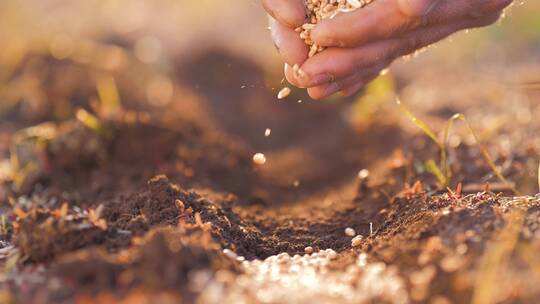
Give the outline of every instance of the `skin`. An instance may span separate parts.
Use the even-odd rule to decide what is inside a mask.
[[[396,59],[415,52],[441,40],[461,30],[486,26],[495,23],[500,17],[504,9],[511,4],[513,0],[376,0],[365,8],[349,13],[340,14],[332,19],[322,20],[311,33],[312,40],[327,49],[308,59],[308,48],[293,29],[305,23],[304,0],[263,0],[263,5],[268,12],[273,40],[285,63],[285,75],[290,83],[301,88],[307,88],[309,95],[314,99],[321,99],[337,93],[346,96],[355,94],[376,77]],[[297,63],[305,73],[294,73],[292,67]]]

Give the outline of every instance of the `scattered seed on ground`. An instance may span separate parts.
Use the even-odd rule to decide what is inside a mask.
[[[351,240],[351,245],[354,247],[356,247],[360,245],[362,241],[363,237],[362,235],[358,235]]]
[[[349,227],[345,229],[345,233],[347,236],[354,237],[356,234],[355,230],[352,228]]]

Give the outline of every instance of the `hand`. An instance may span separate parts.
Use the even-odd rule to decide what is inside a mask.
[[[263,0],[264,6],[271,17],[270,23],[275,44],[286,63],[285,74],[289,82],[299,87],[308,88],[309,95],[315,99],[321,99],[338,92],[346,96],[354,94],[376,77],[396,59],[428,46],[460,30],[490,25],[498,20],[504,8],[511,4],[513,0],[375,0],[365,7],[349,13],[342,13],[334,18],[321,21],[311,33],[312,40],[327,49],[308,59],[308,48],[293,29],[304,23],[305,9],[302,0]],[[291,66],[297,63],[305,73],[294,73]]]

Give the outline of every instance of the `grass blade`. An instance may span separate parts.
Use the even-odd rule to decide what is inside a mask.
[[[441,150],[441,163],[440,168],[436,166],[435,162],[431,160],[429,171],[436,176],[439,181],[446,187],[450,184],[452,175],[447,158],[447,144],[450,130],[456,120],[460,120],[465,123],[469,131],[473,136],[480,150],[483,157],[492,171],[502,183],[504,183],[514,194],[519,195],[519,192],[514,185],[506,179],[497,167],[494,162],[488,151],[482,143],[469,122],[463,114],[459,113],[453,115],[447,122],[443,132],[443,140],[441,141],[430,127],[425,123],[416,117],[398,98],[396,101],[401,111],[417,126],[430,138],[438,145]],[[539,169],[539,188],[540,186],[540,167]],[[441,175],[444,176],[444,182],[442,182]]]
[[[493,172],[499,179],[503,183],[517,195],[519,195],[519,191],[515,188],[514,184],[508,181],[503,175],[497,167],[494,162],[488,151],[482,143],[474,130],[469,122],[464,115],[460,114],[460,120],[464,121],[468,129],[473,136],[484,158]]]
[[[429,137],[442,149],[442,145],[440,141],[434,131],[425,123],[421,120],[419,119],[410,111],[408,109],[398,98],[396,101],[401,111],[417,126]]]
[[[425,164],[426,169],[427,171],[435,176],[441,184],[445,185],[447,182],[447,177],[446,177],[433,159],[429,159]]]

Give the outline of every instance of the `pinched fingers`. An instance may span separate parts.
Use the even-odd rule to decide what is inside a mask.
[[[355,74],[360,70],[386,62],[390,62],[397,58],[414,52],[417,50],[443,39],[453,33],[462,29],[478,27],[488,25],[499,19],[499,13],[479,18],[460,21],[449,25],[442,25],[434,27],[428,27],[411,32],[401,38],[395,39],[390,39],[368,44],[360,47],[347,49],[345,48],[330,48],[320,53],[309,59],[302,65],[303,77],[293,77],[296,75],[290,71],[286,75],[288,80],[295,85],[302,87],[311,87],[321,85],[336,79],[340,79]]]
[[[311,39],[321,46],[353,47],[370,42],[402,36],[409,32],[423,27],[449,24],[473,18],[477,18],[498,13],[510,4],[512,0],[403,0],[375,0],[372,4],[350,13],[341,14],[332,19],[326,19],[319,23],[311,33]]]
[[[321,46],[348,47],[357,46],[363,43],[383,39],[387,39],[423,25],[423,16],[433,9],[439,0],[376,0],[362,9],[358,9],[352,12],[339,14],[334,18],[322,20],[311,32],[311,39]]]

